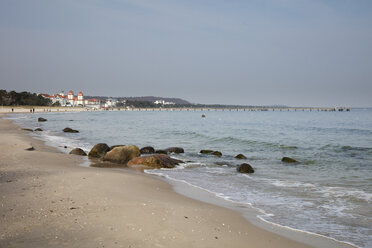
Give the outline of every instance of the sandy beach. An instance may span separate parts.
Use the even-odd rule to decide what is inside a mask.
[[[81,157],[61,153],[54,148],[46,146],[43,142],[32,138],[25,131],[13,124],[11,120],[0,118],[0,192],[1,198],[0,247],[309,247],[309,246],[259,228],[251,224],[237,212],[224,208],[192,199],[174,192],[171,185],[153,176],[129,170],[93,168],[81,165],[88,162]],[[33,147],[31,151],[27,149]]]

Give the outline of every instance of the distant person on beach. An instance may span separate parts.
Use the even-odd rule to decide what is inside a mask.
[[[12,107],[12,112],[14,112],[14,109]]]
[[[33,114],[35,111],[34,107],[32,110]]]

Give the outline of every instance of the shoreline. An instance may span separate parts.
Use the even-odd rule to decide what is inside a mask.
[[[348,242],[340,241],[336,239],[319,234],[278,224],[273,222],[267,221],[259,215],[265,215],[266,213],[262,210],[254,207],[248,203],[243,203],[225,199],[225,198],[217,196],[216,193],[207,190],[191,184],[185,181],[178,180],[154,173],[148,173],[159,177],[166,182],[172,185],[174,191],[187,197],[203,202],[230,209],[241,214],[250,224],[270,232],[310,246],[319,247],[347,248],[354,247],[359,248],[359,246]]]
[[[26,152],[22,151],[22,154],[27,157],[31,154],[37,154],[41,149],[41,152],[47,152],[49,157],[60,157],[64,160],[72,160],[72,164],[67,166],[64,162],[57,166],[49,164],[44,168],[53,167],[57,167],[63,171],[66,169],[73,171],[77,171],[80,173],[94,174],[98,173],[106,176],[118,178],[123,177],[132,177],[136,182],[135,186],[143,186],[138,184],[144,183],[147,185],[148,183],[157,185],[157,186],[165,189],[166,193],[165,199],[167,204],[162,206],[168,209],[176,208],[178,204],[174,201],[174,197],[185,204],[191,204],[192,212],[196,212],[207,209],[212,209],[223,215],[226,219],[225,223],[231,219],[235,219],[231,226],[235,225],[260,235],[261,239],[257,240],[254,235],[249,234],[245,231],[245,235],[238,231],[238,236],[233,237],[231,233],[232,230],[225,230],[224,235],[229,242],[235,242],[233,246],[236,247],[244,247],[248,239],[251,244],[253,239],[255,239],[253,247],[267,247],[268,244],[271,247],[309,247],[302,243],[307,243],[317,247],[338,247],[345,244],[334,241],[326,237],[317,237],[321,240],[315,242],[316,237],[314,237],[315,234],[308,238],[308,241],[305,241],[300,238],[295,240],[302,242],[301,243],[293,241],[294,237],[299,235],[298,231],[289,230],[288,234],[284,234],[282,230],[275,234],[276,231],[272,228],[274,230],[263,230],[262,227],[256,227],[256,223],[253,224],[249,222],[242,216],[242,212],[238,209],[234,209],[211,202],[204,203],[193,194],[189,195],[186,194],[191,192],[183,187],[186,192],[181,192],[182,190],[168,181],[167,179],[166,182],[157,176],[141,174],[127,170],[118,173],[117,170],[90,168],[80,166],[84,161],[79,157],[58,152],[56,148],[46,146],[43,141],[34,139],[31,136],[25,135],[25,132],[19,130],[11,120],[7,120],[9,125],[4,128],[10,130],[16,134],[23,144],[30,143],[35,144],[36,151],[28,151]],[[178,235],[184,234],[182,238],[183,242],[177,244],[181,247],[201,247],[206,247],[210,246],[217,247],[226,247],[227,243],[221,242],[223,240],[217,236],[215,236],[210,240],[206,241],[203,235],[199,236],[201,244],[189,243],[192,241],[193,231],[187,235],[184,233],[191,230],[185,230]],[[213,218],[219,218],[221,215],[209,215],[208,218],[204,219],[203,223],[209,223],[209,225],[204,225],[203,228],[208,235],[206,233],[205,238],[209,235],[213,236],[212,233],[219,233],[222,234],[221,226],[215,227],[220,230],[217,232],[212,228],[211,223],[215,225],[218,223],[213,222]],[[174,223],[181,224],[182,226],[182,221],[178,220],[173,220],[171,225],[165,226],[165,231],[169,231],[169,229],[174,228]],[[136,241],[137,245],[146,247],[147,243],[140,237],[138,241],[138,236],[133,235],[137,237]],[[104,183],[107,189],[115,188],[117,186],[111,182],[105,182]],[[0,114],[1,130],[1,136],[4,136],[3,130],[4,122]],[[144,192],[143,191],[135,192],[127,192],[129,195],[132,194],[143,196]],[[175,244],[168,240],[169,243],[164,243],[164,247],[172,246]],[[112,197],[116,199],[122,192],[118,191]],[[146,192],[148,197],[152,196],[152,194],[157,192]],[[141,219],[135,218],[133,222],[143,221]],[[136,209],[125,208],[127,210],[136,212]],[[91,226],[90,232],[95,232],[96,230]],[[183,221],[191,218],[185,215]],[[0,239],[0,245],[3,241],[2,237]],[[156,225],[152,227],[155,229],[159,226]],[[89,192],[89,189],[84,188],[85,191]],[[119,199],[118,204],[123,204]],[[154,215],[158,215],[158,213],[154,211]],[[275,239],[275,245],[271,242]],[[84,244],[80,244],[79,247],[84,246]],[[151,191],[156,191],[152,188],[150,188]],[[169,205],[169,201],[174,203]],[[110,221],[115,223],[115,219]],[[195,224],[190,226],[195,228]],[[344,247],[350,247],[352,246],[346,245]],[[122,211],[113,211],[116,213]],[[40,159],[36,162],[40,163]],[[283,237],[287,235],[287,239]],[[191,208],[189,206],[184,208]],[[158,204],[162,205],[159,201]],[[0,183],[4,183],[1,180]],[[272,224],[266,224],[272,226]],[[159,244],[163,244],[160,241]],[[280,229],[284,228],[276,228]]]

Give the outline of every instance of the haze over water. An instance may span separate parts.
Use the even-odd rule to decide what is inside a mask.
[[[167,112],[91,112],[56,114],[19,115],[15,116],[17,122],[26,127],[39,126],[46,131],[35,135],[64,150],[63,146],[74,147],[81,147],[88,152],[95,143],[104,142],[110,145],[123,144],[134,144],[140,147],[151,145],[158,149],[181,145],[185,150],[185,154],[171,156],[190,162],[180,165],[173,169],[148,171],[171,179],[180,180],[210,191],[223,198],[242,203],[247,203],[262,210],[259,217],[267,221],[294,228],[320,234],[363,247],[372,247],[372,213],[371,209],[372,195],[372,109],[353,109],[349,112],[225,112],[221,111],[205,112],[207,118],[201,118],[202,112],[171,111]],[[244,162],[250,163],[255,170],[254,174],[245,175],[236,172],[236,166]],[[201,149],[220,150],[223,154],[222,158],[198,154]],[[283,155],[298,159],[298,164],[287,164],[280,162]],[[79,134],[65,134],[61,130],[67,126],[79,130]],[[247,156],[248,160],[238,160],[233,157],[240,152]],[[36,123],[36,117],[44,116],[48,121],[44,123]]]

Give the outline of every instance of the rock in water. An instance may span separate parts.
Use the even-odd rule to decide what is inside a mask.
[[[131,145],[127,146],[117,147],[110,151],[106,153],[106,154],[103,159],[105,161],[109,161],[115,163],[123,164],[127,164],[130,160],[139,156],[140,156],[140,151],[138,147],[133,145]]]
[[[160,150],[156,150],[155,153],[160,154],[168,154],[166,150],[164,150],[158,149]]]
[[[283,157],[281,161],[287,163],[297,163],[297,160],[294,159],[289,157]]]
[[[40,128],[37,128],[33,131],[44,131]]]
[[[88,157],[91,158],[103,158],[104,156],[110,149],[108,145],[104,143],[98,143],[92,148],[88,154]]]
[[[201,150],[200,153],[203,154],[209,154],[213,153],[213,150]]]
[[[222,153],[218,151],[215,151],[210,154],[220,157],[222,156]]]
[[[72,150],[71,150],[69,154],[71,154],[83,156],[87,156],[88,155],[84,152],[86,151],[84,151],[80,148],[76,148]]]
[[[184,149],[180,147],[171,147],[164,150],[168,153],[178,153],[176,154],[180,153],[184,153]]]
[[[153,168],[173,168],[177,165],[183,161],[175,159],[174,159],[165,154],[153,154],[155,155],[144,156],[135,158],[129,161],[127,165],[129,166],[138,165],[144,165]]]
[[[79,131],[77,130],[72,129],[68,127],[67,127],[63,129],[63,132],[74,133],[79,133]]]
[[[241,173],[254,173],[254,169],[248,164],[246,163],[244,163],[242,164],[237,167],[237,171]]]
[[[47,121],[47,119],[40,117],[38,118],[38,122],[43,122]]]
[[[31,147],[25,149],[25,150],[30,151],[34,151],[35,149],[35,148],[31,146]]]
[[[149,147],[144,147],[140,149],[140,153],[143,154],[151,154],[155,153],[155,149],[153,147],[147,146]]]
[[[247,157],[242,154],[239,154],[234,157],[237,159],[247,159]]]

